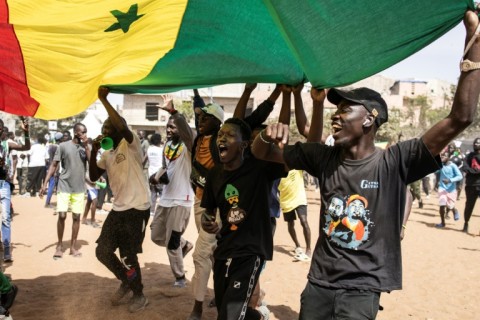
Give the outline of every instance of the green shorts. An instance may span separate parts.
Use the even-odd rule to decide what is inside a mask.
[[[84,210],[84,205],[85,193],[70,193],[59,192],[57,195],[57,212],[66,212],[70,211],[74,214],[81,214]],[[70,210],[68,209],[70,205]]]

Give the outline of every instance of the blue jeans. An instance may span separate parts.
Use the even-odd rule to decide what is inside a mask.
[[[0,180],[0,194],[1,200],[2,222],[1,230],[2,234],[2,239],[4,250],[4,259],[11,259],[11,247],[10,249],[11,240],[11,191],[9,182],[4,180]]]
[[[56,180],[55,176],[51,176],[49,182],[47,194],[46,200],[45,204],[48,205],[50,204],[51,198],[53,194],[54,189]]]
[[[371,320],[375,319],[379,308],[380,293],[371,291],[361,290],[333,289],[319,286],[309,281],[301,295],[301,306],[299,320],[334,320],[338,319],[365,320]]]

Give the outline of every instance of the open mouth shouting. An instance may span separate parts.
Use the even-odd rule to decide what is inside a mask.
[[[332,122],[332,134],[334,135],[338,133],[342,130],[342,126],[336,122]]]
[[[226,144],[222,143],[218,143],[217,147],[219,152],[220,159],[222,162],[227,159],[228,155],[228,146]]]

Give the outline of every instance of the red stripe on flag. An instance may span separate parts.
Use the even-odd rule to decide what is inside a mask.
[[[30,96],[29,90],[26,79],[26,75],[23,58],[20,46],[14,30],[13,26],[9,24],[8,5],[6,0],[0,0],[0,110],[10,113],[28,116],[32,116],[36,113],[39,103]]]

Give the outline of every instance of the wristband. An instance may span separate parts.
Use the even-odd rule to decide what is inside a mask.
[[[402,228],[405,229],[406,229],[406,224],[402,224]]]
[[[172,116],[178,113],[178,110],[174,110],[170,112],[170,116],[171,114]]]
[[[266,140],[263,136],[263,134],[264,130],[262,130],[259,134],[261,141],[266,144],[271,144],[274,142]]]

